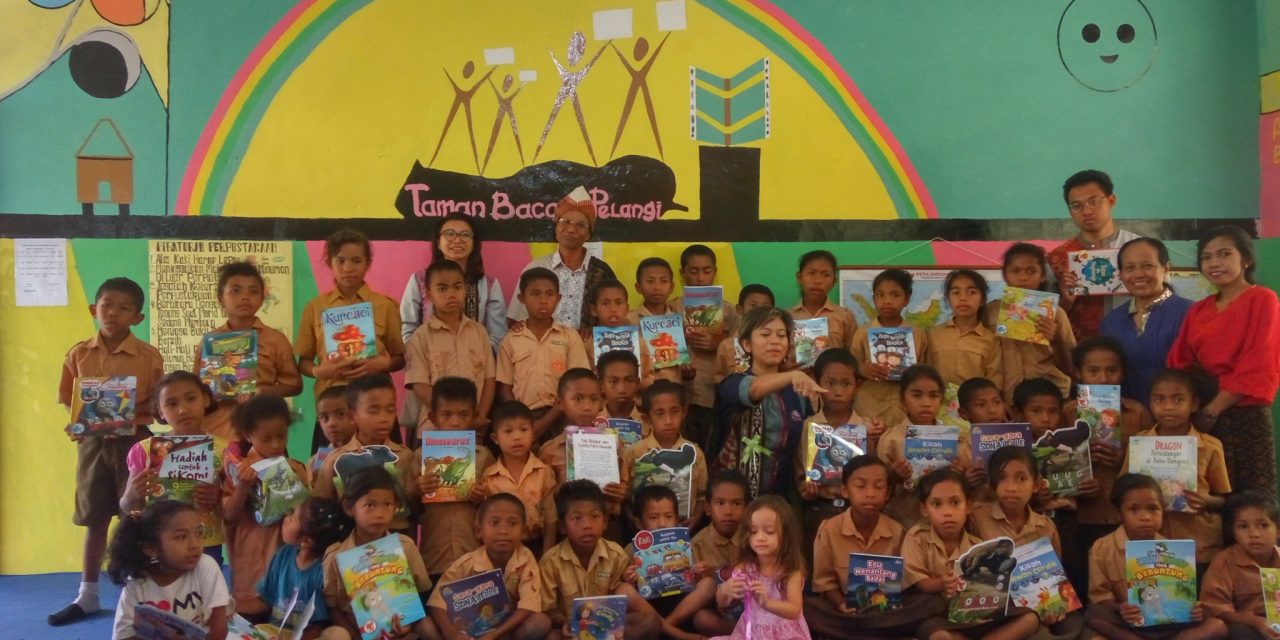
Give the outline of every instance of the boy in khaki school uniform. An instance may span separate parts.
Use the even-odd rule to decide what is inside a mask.
[[[1003,352],[999,344],[999,337],[979,320],[972,328],[962,329],[957,326],[954,317],[928,331],[929,351],[926,363],[936,368],[946,382],[958,385],[971,378],[981,377],[992,381],[999,388],[1003,388]]]
[[[668,262],[661,258],[652,257],[642,260],[637,268],[635,289],[643,298],[642,304],[626,314],[628,325],[639,326],[641,318],[684,313],[679,300],[669,300],[674,287],[672,270]],[[683,385],[686,378],[691,379],[694,374],[693,365],[684,365],[654,369],[650,346],[641,333],[641,386],[646,387],[657,380],[664,379]]]
[[[630,478],[636,460],[654,450],[681,450],[687,445],[692,447],[694,457],[689,490],[692,500],[678,526],[693,528],[700,524],[706,508],[705,492],[707,481],[707,465],[705,455],[698,445],[681,436],[681,428],[685,421],[685,416],[681,388],[665,381],[659,381],[645,390],[642,402],[645,420],[653,425],[653,431],[626,450],[623,457],[623,468]]]
[[[98,583],[110,522],[119,513],[118,505],[127,485],[128,475],[126,456],[131,447],[149,433],[145,427],[152,423],[152,388],[163,375],[163,359],[158,349],[133,336],[131,328],[143,321],[144,292],[138,284],[127,278],[119,277],[106,280],[98,289],[88,311],[100,327],[94,336],[78,343],[69,350],[63,364],[58,391],[58,402],[70,411],[73,395],[79,393],[74,379],[86,377],[134,376],[138,384],[132,401],[135,409],[135,433],[129,436],[71,437],[77,448],[74,523],[87,529],[82,559],[82,576],[77,598],[60,610],[48,616],[48,624],[56,626],[72,623],[100,610]]]
[[[839,269],[834,255],[828,251],[816,250],[804,254],[800,259],[796,280],[801,290],[801,301],[790,310],[794,320],[800,320],[825,317],[828,321],[828,348],[840,347],[849,349],[858,327],[856,320],[850,311],[829,301],[830,293],[835,286]]]
[[[716,374],[719,367],[718,354],[719,346],[724,339],[736,334],[739,318],[736,308],[727,298],[722,303],[722,326],[714,333],[699,327],[686,327],[686,338],[692,358],[693,378],[686,383],[688,407],[686,413],[686,436],[705,450],[709,445],[715,422],[714,403],[717,382]],[[718,270],[716,254],[709,246],[694,243],[683,250],[680,259],[680,275],[684,286],[715,286]]]
[[[569,370],[560,378],[557,391],[557,407],[565,417],[567,425],[580,426],[591,426],[604,406],[600,382],[590,369],[579,368]],[[567,434],[563,432],[540,446],[537,457],[553,469],[557,486],[564,484],[567,480]],[[615,518],[621,514],[622,503],[626,500],[630,478],[630,468],[622,464],[623,460],[622,444],[620,438],[616,443],[616,457],[619,467],[620,482],[602,486],[607,502],[607,514]],[[622,535],[619,521],[615,520],[609,532],[611,539],[619,539]]]
[[[536,555],[555,543],[555,528],[556,514],[554,496],[557,484],[554,470],[532,453],[533,441],[533,413],[519,401],[511,401],[496,406],[492,414],[491,433],[500,450],[499,458],[481,474],[480,481],[486,496],[507,493],[514,495],[524,504],[526,513],[523,541]]]

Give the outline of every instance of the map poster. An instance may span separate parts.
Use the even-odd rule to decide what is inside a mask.
[[[913,289],[911,298],[902,314],[907,324],[926,330],[943,323],[950,317],[950,310],[945,301],[944,283],[948,273],[955,269],[966,268],[975,270],[988,281],[989,290],[987,300],[1000,300],[1005,286],[1000,268],[995,266],[913,266],[882,265],[878,266],[841,266],[839,272],[840,304],[852,313],[860,327],[868,325],[877,315],[873,300],[873,283],[876,276],[887,268],[901,268],[913,276]]]

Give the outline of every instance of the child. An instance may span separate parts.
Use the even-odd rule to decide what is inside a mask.
[[[216,403],[209,388],[192,372],[176,371],[166,375],[155,383],[157,422],[169,425],[173,436],[205,436],[204,421],[216,408]],[[126,464],[130,474],[126,490],[118,504],[119,512],[126,513],[141,509],[147,502],[153,500],[159,487],[158,475],[159,469],[151,466],[150,445],[152,439],[148,438],[135,443],[127,453]],[[220,565],[222,561],[222,545],[225,539],[220,489],[217,484],[199,483],[192,492],[192,500],[202,520],[205,551]],[[229,443],[216,436],[212,436],[214,443],[213,470],[215,475],[222,474],[222,462]]]
[[[890,472],[886,464],[872,454],[853,457],[844,467],[842,493],[850,504],[846,511],[823,522],[817,533],[814,548],[813,595],[805,597],[804,616],[814,632],[823,637],[849,637],[849,629],[856,625],[864,634],[885,637],[910,635],[915,626],[911,619],[869,612],[861,614],[847,605],[846,592],[850,554],[854,553],[889,556],[900,556],[904,531],[901,525],[881,512],[889,499]]]
[[[531,640],[545,638],[552,628],[550,618],[542,612],[541,577],[537,559],[520,541],[525,525],[525,508],[520,499],[508,493],[500,493],[489,496],[481,503],[474,522],[475,535],[484,546],[467,553],[451,563],[439,582],[444,585],[501,567],[503,580],[515,607],[503,624],[481,636],[456,627],[447,614],[446,605],[440,588],[434,591],[427,603],[428,611],[445,638],[472,637],[512,637]]]
[[[138,382],[134,399],[136,433],[125,437],[70,437],[78,449],[73,523],[86,529],[79,593],[74,601],[48,617],[49,625],[60,626],[80,620],[100,610],[98,579],[107,543],[109,526],[125,490],[128,476],[125,458],[132,445],[149,433],[144,428],[151,423],[153,386],[164,374],[162,356],[157,349],[133,336],[130,329],[143,321],[144,293],[138,284],[125,277],[107,279],[97,291],[89,312],[100,327],[94,336],[73,346],[64,359],[57,401],[70,412],[76,377],[134,376]]]
[[[1280,569],[1280,550],[1277,546],[1277,524],[1280,520],[1275,499],[1257,492],[1245,492],[1231,496],[1227,503],[1227,513],[1234,544],[1214,558],[1204,576],[1201,591],[1204,605],[1229,626],[1229,638],[1248,638],[1262,640],[1273,640],[1280,636],[1268,623],[1264,605],[1260,568]]]
[[[884,424],[878,420],[867,420],[853,411],[853,400],[857,390],[856,376],[857,362],[848,350],[836,347],[823,351],[816,360],[812,370],[818,385],[826,390],[821,397],[821,410],[806,421],[804,442],[796,450],[795,474],[798,491],[804,501],[802,514],[806,560],[812,560],[810,545],[823,522],[845,511],[848,503],[841,487],[818,483],[807,476],[806,460],[810,431],[817,425],[825,425],[833,428],[849,424],[865,425],[867,437],[863,453],[874,451],[880,437],[885,431]],[[847,459],[834,458],[829,461],[841,469]]]
[[[737,561],[741,540],[738,534],[748,499],[749,486],[737,470],[718,471],[709,479],[706,495],[710,525],[700,530],[691,541],[696,575],[700,578],[696,592],[714,599],[716,589],[725,578],[728,571]],[[705,606],[695,607],[691,614],[683,604],[667,620],[679,625],[692,614],[695,628],[702,635],[726,635],[733,632],[737,616],[726,615]],[[692,605],[697,599],[691,593],[685,600]]]
[[[986,378],[976,377],[964,381],[957,390],[958,413],[961,418],[974,424],[1004,423],[1009,418],[1002,392],[995,383]]]
[[[113,583],[124,586],[116,610],[112,636],[113,640],[122,640],[138,637],[134,625],[134,610],[137,605],[149,604],[208,629],[208,640],[222,640],[227,637],[230,616],[227,586],[216,561],[202,553],[201,519],[191,505],[173,500],[161,500],[150,505],[140,513],[134,512],[122,518],[112,540],[107,571]]]
[[[646,422],[652,425],[652,433],[627,449],[624,455],[623,467],[631,477],[637,459],[654,450],[683,450],[687,447],[692,448],[693,460],[688,490],[691,498],[686,517],[680,519],[680,524],[676,525],[694,529],[700,526],[706,508],[705,491],[707,483],[707,467],[705,455],[698,445],[681,436],[681,426],[684,422],[685,412],[682,402],[682,389],[677,385],[664,381],[659,381],[644,391],[641,408]],[[637,486],[637,491],[644,489]]]
[[[577,368],[566,371],[560,378],[557,391],[557,407],[566,419],[566,424],[581,427],[592,427],[603,407],[603,398],[599,379],[590,369]],[[538,451],[538,458],[554,469],[557,485],[567,481],[567,455],[568,437],[564,432],[544,444]],[[602,488],[609,503],[609,516],[621,515],[621,503],[625,500],[630,471],[622,465],[623,453],[619,439],[617,454],[621,483],[612,483]]]
[[[323,593],[332,624],[344,630],[354,638],[361,635],[351,605],[351,596],[344,585],[337,558],[339,554],[387,536],[391,531],[398,512],[404,506],[400,500],[397,480],[384,467],[369,467],[360,470],[349,480],[342,502],[343,510],[354,522],[354,529],[342,542],[332,545],[325,551],[323,559]],[[406,556],[411,577],[419,594],[423,597],[433,586],[411,537],[398,533],[398,539]],[[441,637],[429,617],[407,625],[400,625],[398,616],[393,618],[391,633],[395,637],[403,637],[410,630],[421,638],[437,640]]]
[[[502,403],[495,407],[491,417],[491,434],[500,449],[499,458],[481,474],[479,483],[483,486],[486,495],[509,493],[519,498],[524,505],[526,514],[523,541],[537,557],[543,549],[555,545],[555,528],[549,525],[556,521],[554,496],[557,485],[555,471],[532,453],[533,439],[533,416],[528,407],[516,401]]]
[[[678,497],[669,487],[661,485],[649,485],[636,492],[631,503],[631,514],[635,527],[641,531],[655,531],[661,529],[686,526],[678,520]],[[714,587],[707,589],[698,589],[693,592],[660,597],[649,601],[654,610],[665,617],[663,621],[663,636],[682,640],[694,640],[702,637],[685,631],[679,627],[694,613],[714,603]],[[625,582],[638,587],[638,570],[640,566],[640,558],[636,557],[634,544],[629,544],[625,550],[629,557],[630,564],[624,576]],[[677,616],[675,612],[684,608],[688,613]]]
[[[344,387],[331,387],[316,396],[316,407],[317,421],[328,445],[323,445],[318,441],[314,442],[316,450],[308,463],[308,469],[313,477],[318,477],[326,457],[335,450],[347,444],[355,436],[355,427],[351,411],[346,399]],[[323,446],[325,451],[318,450]]]
[[[944,282],[947,304],[953,314],[946,322],[929,330],[929,357],[924,361],[938,370],[945,382],[958,385],[971,378],[984,377],[990,380],[999,388],[1004,386],[1003,359],[996,334],[982,323],[980,315],[987,302],[988,284],[982,275],[970,269],[958,269],[950,272]]]
[[[614,351],[605,354],[599,358],[596,370],[601,381],[604,395],[604,407],[599,417],[628,419],[640,422],[643,436],[647,436],[651,431],[651,426],[644,418],[636,402],[640,389],[639,362],[631,351]]]
[[[1062,548],[1057,529],[1049,518],[1032,510],[1030,504],[1036,488],[1041,480],[1036,464],[1029,450],[1015,446],[1007,446],[994,451],[988,463],[989,486],[994,491],[995,501],[975,503],[969,518],[969,528],[979,539],[988,540],[1003,536],[1013,539],[1016,546],[1028,544],[1045,537],[1049,538],[1055,551],[1061,558]]]
[[[674,288],[673,279],[673,272],[669,263],[661,258],[652,257],[642,260],[637,268],[636,275],[635,291],[642,296],[642,304],[629,312],[627,316],[627,323],[638,327],[641,317],[647,317],[683,313],[679,303],[672,304],[669,300]],[[642,369],[642,386],[646,386],[659,378],[682,384],[685,378],[693,378],[693,366],[687,365],[657,369],[652,368],[649,346],[642,338],[641,343]]]
[[[1049,339],[1049,346],[1001,337],[998,341],[1002,353],[1004,394],[1009,401],[1017,384],[1026,378],[1045,378],[1056,384],[1065,397],[1071,390],[1071,355],[1077,343],[1067,313],[1055,304],[1053,316],[1040,315],[1035,323],[1039,334]],[[1045,290],[1049,273],[1045,249],[1033,244],[1018,242],[1011,245],[1003,255],[1002,275],[1008,286],[1038,291]],[[996,327],[1000,310],[1003,304],[1000,299],[985,304],[985,323],[988,328]]]
[[[576,480],[563,484],[555,494],[556,511],[559,515],[559,526],[565,536],[564,541],[546,551],[540,562],[543,589],[542,608],[551,617],[552,639],[577,637],[570,633],[569,620],[575,598],[611,595],[624,595],[628,598],[625,638],[656,639],[662,631],[662,621],[653,609],[624,578],[631,561],[621,546],[602,538],[607,519],[605,497],[598,486],[588,480]]]
[[[1108,638],[1176,638],[1180,640],[1207,640],[1227,637],[1227,626],[1197,601],[1191,609],[1192,623],[1137,628],[1136,624],[1141,618],[1141,610],[1127,600],[1127,588],[1125,547],[1128,540],[1165,540],[1158,532],[1162,525],[1163,499],[1159,483],[1149,476],[1138,474],[1125,474],[1116,479],[1110,498],[1121,517],[1121,525],[1113,533],[1098,540],[1091,549],[1089,556],[1089,604],[1085,613],[1086,623],[1095,631]]]
[[[689,395],[686,420],[686,432],[692,441],[705,449],[708,444],[715,423],[714,402],[717,382],[716,375],[718,367],[717,350],[722,340],[736,332],[739,314],[728,300],[722,300],[723,323],[718,332],[712,333],[702,327],[686,327],[686,339],[693,359],[694,379],[686,385]],[[680,274],[684,287],[697,286],[714,286],[718,271],[716,254],[709,246],[701,244],[693,244],[684,249],[680,257]]]
[[[731,637],[736,639],[757,637],[790,638],[809,638],[809,630],[803,615],[803,596],[805,573],[800,526],[790,505],[777,495],[764,495],[757,498],[746,508],[739,534],[747,543],[742,548],[731,577],[718,587],[716,598],[718,607],[725,608],[740,600],[745,604],[745,611],[736,624]]]
[[[912,467],[905,457],[905,440],[908,425],[936,425],[943,398],[944,383],[939,373],[929,365],[915,365],[905,370],[901,382],[901,399],[906,415],[905,420],[887,429],[877,442],[876,455],[889,466],[894,494],[886,507],[885,512],[907,528],[922,519],[921,505],[916,492],[911,489]],[[957,458],[952,461],[951,468],[963,474],[968,467],[970,459],[970,446],[967,438],[961,437],[957,444]]]
[[[852,313],[843,307],[832,303],[829,298],[832,290],[835,286],[838,269],[837,260],[831,252],[824,250],[815,250],[805,254],[800,258],[796,281],[801,291],[800,303],[791,308],[791,314],[797,320],[824,317],[828,319],[828,348],[839,347],[849,349],[858,327]]]
[[[951,469],[939,469],[926,474],[919,483],[918,494],[926,521],[912,527],[906,534],[902,546],[904,568],[903,589],[928,594],[939,594],[944,600],[953,597],[961,587],[961,579],[954,574],[956,561],[964,552],[983,541],[963,529],[972,507],[968,485],[962,475]],[[1029,637],[1039,629],[1039,621],[1035,614],[1025,609],[1011,608],[1006,615],[984,623],[960,624],[949,622],[945,614],[926,619],[919,626],[917,637],[928,640],[948,640],[960,638],[980,638],[1016,640]]]
[[[572,328],[555,322],[553,315],[561,298],[558,278],[555,273],[545,268],[536,267],[524,272],[520,277],[518,298],[528,311],[528,318],[523,325],[517,325],[503,339],[499,346],[496,376],[498,401],[507,402],[518,399],[534,413],[533,432],[535,441],[544,441],[558,434],[563,416],[556,406],[556,388],[560,374],[571,368],[590,367],[583,344]]]
[[[599,283],[588,293],[585,303],[591,310],[592,315],[595,319],[595,326],[614,328],[631,326],[628,319],[629,310],[628,301],[629,291],[625,285],[616,279],[608,279]],[[600,356],[595,353],[594,326],[583,326],[580,331],[589,362],[597,364]]]
[[[418,478],[422,466],[410,450],[390,439],[391,432],[397,425],[395,386],[390,376],[384,373],[358,377],[346,386],[346,396],[356,427],[356,435],[345,445],[336,449],[327,457],[319,475],[312,484],[312,496],[342,500],[351,478],[337,476],[337,462],[346,455],[367,452],[371,458],[381,457],[384,464],[391,463],[402,488],[400,499],[402,510],[397,513],[392,528],[398,531],[407,529],[409,525],[407,506],[420,498]]]
[[[256,266],[250,262],[243,261],[223,264],[218,270],[217,299],[227,317],[226,322],[209,333],[252,330],[256,333],[257,343],[256,394],[295,397],[302,392],[302,382],[289,340],[283,333],[264,324],[257,315],[265,299],[265,281]],[[205,426],[209,433],[230,441],[235,435],[231,414],[237,402],[244,402],[248,397],[241,397],[234,400],[223,400],[219,402],[218,410],[206,420]],[[197,346],[194,372],[201,372],[203,367],[202,349]]]
[[[260,618],[272,605],[259,598],[255,586],[261,578],[280,538],[281,522],[268,525],[258,524],[248,500],[259,481],[254,464],[260,461],[287,455],[288,432],[292,417],[288,404],[280,396],[258,395],[237,407],[233,417],[233,423],[242,442],[251,445],[246,454],[238,460],[228,459],[224,476],[222,510],[228,528],[227,545],[231,563],[232,596],[235,600],[236,612],[246,617]],[[288,463],[297,477],[306,485],[311,477],[302,463],[288,458]]]
[[[426,567],[433,580],[462,556],[477,549],[480,544],[475,531],[476,509],[486,495],[479,480],[495,459],[478,435],[474,465],[477,481],[472,483],[469,499],[464,501],[427,503],[423,505],[419,520],[421,526],[420,549]],[[467,431],[474,424],[477,402],[477,389],[471,380],[457,377],[441,377],[433,385],[427,423],[435,431]],[[440,472],[422,473],[418,480],[421,495],[432,496],[441,484]],[[424,460],[420,447],[413,456],[416,461]]]
[[[1195,382],[1189,374],[1171,368],[1156,376],[1152,381],[1150,405],[1156,426],[1135,435],[1144,436],[1191,436],[1197,439],[1197,471],[1196,492],[1184,492],[1185,502],[1195,512],[1172,511],[1164,515],[1160,533],[1169,539],[1195,539],[1197,543],[1196,561],[1201,573],[1209,562],[1223,547],[1223,541],[1221,512],[1225,502],[1224,496],[1232,491],[1225,463],[1222,444],[1215,436],[1199,432],[1192,423],[1191,417],[1199,409],[1200,401]],[[1121,469],[1128,469],[1128,455]]]
[[[282,621],[284,610],[297,591],[298,602],[303,603],[314,597],[314,611],[309,624],[301,635],[305,638],[316,638],[331,621],[323,590],[323,555],[329,546],[339,543],[350,534],[351,524],[340,504],[332,500],[311,497],[298,506],[283,519],[280,530],[283,542],[272,556],[261,581],[256,585],[257,597],[271,606],[271,619],[273,623]]]
[[[717,349],[717,366],[714,379],[716,385],[731,373],[744,373],[750,366],[735,331],[721,341]],[[735,309],[739,319],[752,309],[763,307],[770,308],[775,307],[775,299],[773,293],[767,286],[760,284],[748,284],[741,289]],[[716,442],[714,432],[707,440],[708,446]]]
[[[896,424],[906,417],[900,401],[900,382],[888,379],[892,369],[886,364],[877,363],[872,359],[868,335],[871,328],[894,328],[903,326],[905,321],[902,313],[912,298],[913,280],[911,274],[903,269],[891,268],[881,272],[873,280],[873,303],[878,314],[868,326],[860,327],[854,335],[850,349],[860,366],[859,373],[861,380],[854,402],[854,409],[859,415],[880,420],[885,424]],[[917,363],[927,362],[929,354],[928,332],[922,329],[912,327],[912,333]]]
[[[489,336],[483,325],[465,316],[463,309],[467,288],[462,267],[450,260],[434,261],[427,269],[428,295],[431,301],[431,313],[414,333],[407,346],[407,365],[405,383],[424,407],[432,406],[431,388],[436,381],[447,376],[456,376],[470,380],[479,392],[472,424],[466,428],[476,428],[481,439],[485,435],[488,415],[494,401],[495,363]],[[418,430],[427,429],[427,415],[421,415],[417,426]],[[409,437],[407,441],[412,442],[417,438]]]
[[[363,233],[345,228],[332,234],[325,240],[324,261],[334,275],[334,289],[311,300],[304,309],[296,338],[295,351],[301,373],[316,379],[314,393],[318,396],[330,387],[345,384],[354,379],[373,374],[397,371],[403,368],[405,348],[401,332],[401,320],[397,304],[382,294],[372,291],[364,280],[372,262],[371,244]],[[364,359],[336,359],[328,357],[325,347],[323,313],[327,309],[365,302],[371,303],[376,330],[375,341],[377,355]]]

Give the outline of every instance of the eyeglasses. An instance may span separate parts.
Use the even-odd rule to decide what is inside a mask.
[[[474,238],[474,233],[470,231],[458,231],[450,229],[442,231],[440,235],[447,240],[470,240]]]
[[[573,221],[566,218],[562,218],[556,222],[556,225],[562,228],[567,228],[572,227],[582,231],[588,230],[589,226],[586,222]]]
[[[1103,196],[1094,196],[1084,201],[1077,201],[1069,203],[1069,210],[1074,213],[1078,213],[1087,208],[1091,210],[1097,210],[1107,198]]]

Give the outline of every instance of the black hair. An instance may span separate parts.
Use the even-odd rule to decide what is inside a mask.
[[[904,291],[906,298],[910,299],[913,292],[913,277],[908,271],[898,268],[889,268],[877,274],[873,280],[872,287],[872,292],[886,281],[895,283]]]
[[[297,512],[301,533],[312,540],[315,549],[321,553],[330,546],[343,540],[351,533],[354,524],[342,509],[342,505],[335,500],[313,496],[308,498],[297,507]]]
[[[246,261],[235,261],[222,264],[218,269],[216,296],[220,298],[224,289],[231,278],[238,277],[248,277],[256,279],[259,285],[265,289],[265,281],[258,268],[253,263]]]
[[[1159,482],[1148,474],[1126,473],[1118,477],[1114,483],[1108,500],[1116,509],[1120,509],[1124,498],[1129,492],[1145,489],[1149,489],[1155,492],[1158,500],[1163,504],[1163,493]]]
[[[822,260],[829,263],[833,271],[838,271],[838,261],[832,252],[825,250],[813,250],[802,255],[799,261],[798,271],[803,271],[806,266],[813,261]]]
[[[366,259],[371,263],[373,258],[370,241],[363,232],[349,228],[345,228],[336,231],[327,237],[325,241],[324,260],[327,265],[340,253],[342,246],[349,244],[360,245],[364,250]]]
[[[987,463],[987,471],[989,483],[993,488],[997,486],[1000,473],[1009,463],[1016,461],[1022,461],[1028,469],[1033,481],[1038,480],[1040,476],[1034,457],[1028,449],[1018,446],[1004,446],[992,453]]]
[[[1167,267],[1171,260],[1169,251],[1167,247],[1161,240],[1151,237],[1139,237],[1125,242],[1119,249],[1116,262],[1118,267],[1122,267],[1123,263],[1123,256],[1126,250],[1131,246],[1143,244],[1149,245],[1157,251],[1157,259],[1160,264]]]
[[[663,395],[675,395],[680,403],[684,405],[684,391],[682,386],[666,379],[659,379],[643,390],[641,394],[640,411],[645,414],[648,414],[656,398]]]
[[[679,505],[678,498],[672,489],[665,485],[651,484],[642,488],[632,496],[631,503],[632,514],[638,521],[643,518],[644,509],[651,503],[668,500],[678,509]]]
[[[1019,383],[1014,389],[1012,401],[1014,407],[1022,412],[1034,398],[1046,396],[1054,397],[1060,403],[1064,400],[1060,388],[1052,382],[1044,378],[1028,378]]]
[[[349,406],[352,411],[356,409],[360,397],[364,394],[377,390],[390,390],[394,393],[396,388],[391,376],[385,373],[375,373],[362,376],[351,381],[345,388],[345,395]]]
[[[738,305],[743,306],[748,296],[753,295],[763,295],[769,298],[771,308],[776,305],[776,300],[772,290],[767,286],[762,284],[754,283],[744,286],[740,291],[738,298]]]
[[[968,278],[981,293],[981,299],[979,313],[981,313],[981,307],[986,305],[988,300],[989,290],[988,283],[984,276],[972,269],[963,268],[952,270],[946,277],[944,283],[944,297],[947,301],[948,308],[950,308],[949,293],[956,280],[960,278]]]
[[[184,383],[190,383],[199,388],[206,400],[205,415],[211,415],[217,408],[217,401],[210,389],[199,376],[191,372],[183,370],[176,370],[161,377],[153,386],[152,393],[153,414],[157,422],[161,424],[167,424],[161,413],[161,400],[164,389],[175,384]]]
[[[534,282],[540,280],[547,281],[553,283],[558,294],[560,285],[558,277],[554,272],[549,269],[542,267],[534,267],[524,272],[520,275],[518,287],[520,293],[524,293],[529,286]]]
[[[847,483],[854,473],[861,469],[876,466],[883,468],[888,475],[889,469],[887,464],[874,454],[865,454],[851,458],[844,466],[842,472],[842,484]]]
[[[475,283],[481,281],[485,275],[481,248],[482,244],[480,230],[476,222],[471,216],[459,211],[453,211],[441,219],[433,234],[432,253],[432,264],[439,262],[451,262],[442,254],[440,237],[445,225],[452,221],[461,221],[468,225],[472,234],[472,250],[467,259],[464,272],[467,283]]]
[[[447,400],[452,401],[467,402],[472,408],[476,407],[478,399],[478,394],[476,386],[472,380],[457,376],[445,376],[436,380],[432,387],[431,411],[435,411],[438,407],[439,402]]]
[[[150,504],[140,512],[134,512],[122,517],[116,528],[109,547],[107,573],[114,584],[123,585],[129,580],[147,578],[151,571],[159,567],[145,551],[144,546],[160,547],[160,534],[177,514],[188,511],[195,512],[195,508],[192,504],[175,500],[159,500]]]
[[[639,371],[639,362],[635,354],[629,350],[613,350],[599,356],[596,367],[596,372],[600,379],[603,379],[606,368],[610,365],[617,363],[625,363],[636,369],[637,375]]]
[[[612,289],[622,292],[625,299],[629,295],[630,291],[621,281],[614,278],[607,278],[597,283],[588,293],[585,302],[588,306],[593,306],[597,303],[600,293],[605,290]]]
[[[602,513],[607,513],[607,505],[604,493],[596,483],[590,480],[581,479],[566,482],[560,486],[555,495],[555,504],[560,521],[564,522],[568,514],[571,504],[578,502],[589,502],[598,507]]]
[[[292,422],[292,413],[288,404],[282,397],[266,394],[257,394],[247,401],[236,405],[232,415],[232,424],[235,431],[243,442],[247,442],[261,422],[272,419],[284,419],[286,426]]]
[[[830,366],[837,364],[847,366],[854,370],[856,376],[858,365],[857,360],[849,350],[841,347],[827,349],[822,352],[815,361],[813,367],[813,375],[815,379],[820,379],[825,369]]]
[[[375,490],[388,490],[396,496],[397,501],[401,501],[401,489],[395,477],[383,466],[373,466],[360,469],[345,481],[342,499],[344,507],[350,508],[364,496]]]
[[[970,401],[972,401],[979,391],[990,389],[1000,391],[999,387],[992,381],[983,377],[976,377],[965,380],[959,387],[957,393],[957,400],[959,407],[966,410]]]
[[[502,492],[487,496],[477,508],[476,519],[477,522],[482,521],[484,517],[492,506],[501,503],[505,503],[513,505],[517,507],[522,522],[526,520],[527,516],[526,510],[523,502],[512,493]]]
[[[742,489],[744,497],[744,502],[750,499],[750,487],[746,479],[740,472],[735,469],[723,469],[712,474],[708,481],[706,489],[706,500],[710,503],[714,491],[718,486],[726,484],[734,485]]]
[[[424,283],[430,291],[430,284],[434,276],[438,274],[449,273],[455,273],[463,277],[464,282],[466,282],[466,273],[462,267],[454,261],[446,259],[434,260],[430,264],[426,269],[424,275]]]
[[[680,263],[681,269],[685,268],[690,259],[697,256],[708,257],[714,266],[717,262],[717,257],[714,251],[706,245],[702,244],[691,244],[682,251],[680,258]]]
[[[532,412],[525,403],[515,400],[500,403],[493,407],[490,414],[491,431],[495,431],[504,422],[517,419],[522,419],[531,423],[534,420]]]
[[[144,292],[138,283],[127,277],[114,277],[106,280],[100,285],[95,294],[94,299],[95,305],[107,292],[124,294],[130,297],[135,305],[137,312],[141,312],[145,303]]]
[[[1225,540],[1232,540],[1234,536],[1230,534],[1234,528],[1235,519],[1242,510],[1249,508],[1255,508],[1263,511],[1273,523],[1280,525],[1280,506],[1278,506],[1275,498],[1263,492],[1255,490],[1250,490],[1239,493],[1233,494],[1228,498],[1224,509],[1225,515],[1223,522]]]
[[[1127,372],[1127,365],[1123,345],[1116,339],[1110,336],[1099,335],[1086,338],[1078,343],[1072,354],[1073,367],[1078,371],[1082,370],[1084,361],[1088,354],[1094,351],[1107,351],[1112,353],[1118,358],[1123,378]]]
[[[562,397],[570,384],[580,381],[587,380],[594,381],[598,386],[600,381],[595,372],[588,368],[576,367],[567,370],[561,375],[557,384],[557,396]]]
[[[900,390],[899,395],[904,397],[908,388],[916,381],[922,379],[926,379],[931,380],[937,384],[940,390],[945,393],[947,387],[946,383],[939,372],[931,366],[923,364],[916,364],[906,369],[902,375],[900,382]]]
[[[1097,184],[1106,196],[1111,196],[1114,191],[1113,181],[1108,174],[1102,171],[1093,169],[1087,169],[1078,172],[1070,176],[1064,183],[1062,189],[1064,201],[1069,204],[1069,194],[1071,190],[1092,183]]]
[[[1218,238],[1223,237],[1229,239],[1241,256],[1244,278],[1248,284],[1256,284],[1255,275],[1257,264],[1257,257],[1253,239],[1242,229],[1233,225],[1223,225],[1209,229],[1197,242],[1196,252],[1198,265],[1202,265],[1203,261],[1201,257],[1209,243]]]
[[[656,267],[665,269],[669,276],[674,276],[671,266],[665,259],[658,257],[650,257],[642,260],[637,267],[636,272],[636,281],[639,282],[641,280],[643,272],[647,269]]]
[[[935,487],[946,482],[955,482],[960,486],[967,501],[971,499],[972,491],[965,478],[962,474],[949,467],[934,470],[924,475],[917,488],[919,500],[923,503],[927,502],[929,496]]]
[[[330,386],[316,396],[316,405],[318,406],[321,401],[341,398],[346,403],[346,388],[343,386]]]
[[[1168,368],[1160,372],[1152,379],[1150,387],[1153,391],[1157,384],[1166,383],[1172,383],[1184,386],[1197,402],[1202,401],[1204,397],[1205,381],[1186,371]],[[1144,400],[1150,401],[1150,397]]]
[[[1021,256],[1030,257],[1036,261],[1041,270],[1041,282],[1035,289],[1042,289],[1047,282],[1050,274],[1046,251],[1040,246],[1025,242],[1015,242],[1007,248],[1002,257],[1002,273],[1009,268],[1014,258]]]

